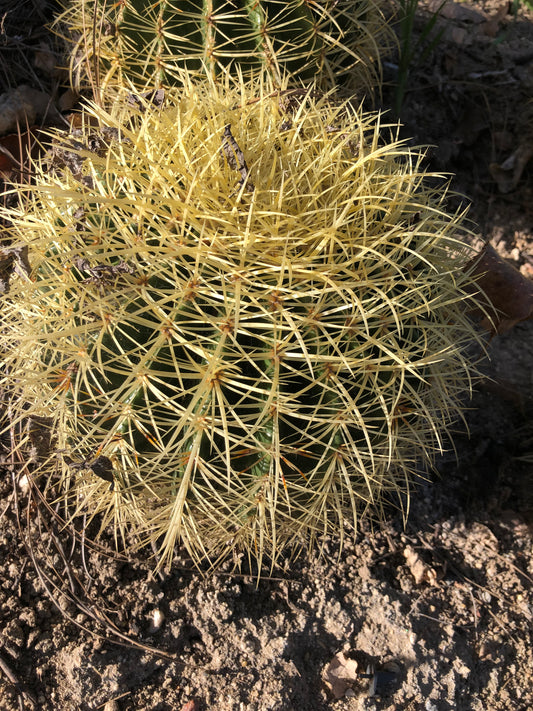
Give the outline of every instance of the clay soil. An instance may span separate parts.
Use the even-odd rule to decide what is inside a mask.
[[[533,321],[529,320],[490,340],[484,378],[476,388],[464,423],[456,424],[455,448],[437,461],[437,472],[414,491],[408,521],[392,509],[382,526],[365,525],[340,548],[336,541],[326,541],[323,552],[306,553],[255,580],[244,567],[238,574],[230,566],[204,577],[180,557],[170,571],[151,576],[149,563],[143,559],[129,560],[73,537],[29,497],[20,482],[20,464],[10,465],[9,447],[4,448],[0,481],[0,710],[37,709],[44,711],[165,711],[356,711],[527,711],[533,707],[533,549]],[[413,63],[401,115],[412,144],[431,145],[426,162],[428,170],[453,173],[452,186],[464,196],[451,199],[451,208],[470,203],[477,239],[487,240],[528,278],[533,277],[533,159],[510,186],[501,182],[507,159],[533,142],[533,112],[527,101],[533,97],[533,13],[522,9],[515,18],[506,2],[447,2],[437,27],[443,34],[433,50]],[[46,4],[28,1],[17,4],[25,23],[5,14],[0,30],[1,91],[23,83],[48,92],[55,102],[54,86],[61,81],[35,60],[36,48],[52,45],[37,10]],[[339,652],[344,653],[346,682],[336,699],[323,682]],[[392,55],[386,63],[383,108],[392,106],[397,59]],[[415,38],[428,18],[422,2],[417,17]]]

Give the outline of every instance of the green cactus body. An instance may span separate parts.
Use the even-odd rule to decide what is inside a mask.
[[[139,89],[183,82],[183,72],[206,72],[212,77],[230,72],[237,76],[238,70],[246,74],[265,70],[279,87],[283,76],[291,74],[298,83],[320,76],[330,86],[342,75],[350,89],[376,89],[380,72],[380,54],[392,45],[392,33],[382,14],[380,0],[325,0],[321,3],[302,0],[157,0],[124,0],[119,3],[88,3],[84,0],[70,2],[60,21],[80,37],[78,55],[82,75],[93,70],[96,57],[100,83],[105,87],[114,82],[123,85],[130,81]]]
[[[381,144],[379,116],[361,114],[350,106],[305,96],[285,114],[279,96],[261,95],[260,87],[221,88],[207,81],[167,95],[163,107],[117,101],[113,113],[92,109],[102,129],[87,128],[70,138],[99,150],[83,150],[82,169],[37,167],[37,179],[20,210],[3,211],[10,222],[11,250],[28,246],[32,274],[13,273],[9,292],[2,297],[4,380],[12,390],[20,422],[30,416],[52,418],[53,451],[35,466],[49,497],[63,497],[68,514],[102,515],[102,525],[138,534],[140,542],[157,541],[164,560],[170,559],[179,542],[197,559],[219,560],[234,547],[273,559],[293,542],[339,532],[368,509],[377,513],[390,492],[405,492],[420,460],[431,461],[472,377],[473,367],[462,351],[477,335],[466,315],[465,294],[471,280],[463,271],[467,250],[457,239],[462,219],[443,210],[445,195],[426,188],[418,157],[397,140]]]

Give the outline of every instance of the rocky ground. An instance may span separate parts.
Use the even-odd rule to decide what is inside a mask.
[[[533,707],[532,631],[533,627],[533,323],[530,319],[491,340],[485,377],[476,389],[465,425],[457,424],[456,449],[438,460],[438,475],[421,484],[413,496],[408,521],[391,511],[386,523],[374,529],[368,523],[340,549],[335,541],[327,541],[322,553],[305,554],[257,580],[227,568],[205,579],[183,558],[167,573],[152,577],[144,561],[130,561],[68,535],[27,492],[5,450],[0,481],[0,710],[37,709],[44,711],[112,710],[323,711],[527,711]],[[533,161],[526,158],[533,141],[533,113],[527,101],[533,97],[533,13],[520,10],[515,18],[508,3],[490,2],[447,3],[436,27],[443,34],[434,49],[412,67],[401,113],[405,134],[418,144],[429,144],[428,169],[454,173],[453,185],[470,204],[478,238],[489,242],[527,277],[533,277]],[[35,22],[22,25],[0,11],[0,63],[3,92],[24,83],[52,98],[47,108],[36,109],[36,122],[62,109],[53,90],[61,81],[45,63],[51,43],[37,12],[47,4],[28,1],[19,4]],[[383,107],[393,105],[396,59],[391,57],[386,66]],[[428,17],[421,4],[416,27],[418,37]]]

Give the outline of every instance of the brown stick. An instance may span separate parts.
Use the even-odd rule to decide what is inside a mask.
[[[245,159],[244,155],[231,132],[231,124],[227,124],[224,129],[222,147],[222,151],[226,158],[230,167],[240,172],[241,176],[239,183],[239,187],[244,186],[247,191],[251,192],[254,190],[254,186],[249,176],[250,172]]]
[[[7,663],[4,658],[0,654],[0,668],[4,673],[9,681],[15,688],[20,695],[21,695],[34,706],[37,706],[37,702],[33,695],[25,689],[23,685]]]

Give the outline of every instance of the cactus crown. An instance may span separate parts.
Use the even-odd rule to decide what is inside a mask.
[[[377,512],[388,492],[407,491],[418,460],[431,461],[449,422],[460,412],[460,398],[473,373],[463,348],[476,334],[465,313],[465,246],[457,240],[462,218],[444,211],[445,193],[428,189],[418,155],[397,140],[380,143],[380,118],[313,94],[265,94],[260,85],[233,87],[191,82],[178,93],[168,92],[161,107],[142,99],[117,102],[110,113],[94,106],[88,111],[100,128],[87,125],[60,141],[51,166],[37,165],[38,178],[21,208],[3,212],[12,223],[10,249],[29,248],[30,273],[13,274],[9,293],[2,298],[2,346],[9,386],[17,392],[19,418],[50,418],[54,451],[37,464],[49,496],[65,499],[67,516],[86,511],[123,532],[134,530],[142,542],[156,541],[165,561],[172,557],[176,542],[183,542],[194,558],[216,560],[235,548],[272,557],[300,538],[336,533],[370,507]]]
[[[284,76],[290,74],[304,82],[320,75],[322,81],[331,87],[342,75],[351,89],[375,90],[380,78],[380,54],[392,44],[393,35],[383,16],[380,0],[323,0],[316,2],[297,0],[238,0],[123,0],[119,3],[72,0],[56,24],[78,36],[77,49],[73,54],[71,70],[76,84],[83,84],[84,75],[89,71],[97,84],[105,88],[111,84],[125,85],[132,82],[140,90],[147,87],[172,85],[183,81],[183,71],[207,73],[210,77],[266,70],[278,87]]]

